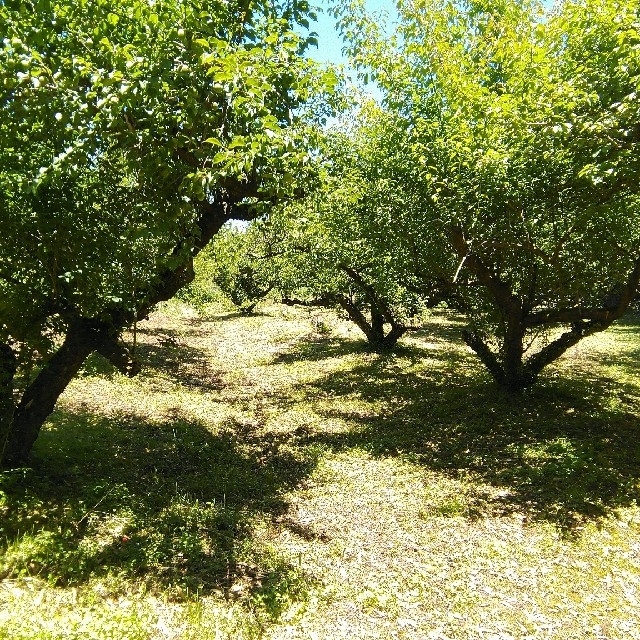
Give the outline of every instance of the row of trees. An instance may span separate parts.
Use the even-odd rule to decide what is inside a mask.
[[[463,336],[501,386],[515,392],[534,382],[542,368],[586,335],[604,329],[627,310],[640,280],[638,146],[640,139],[640,16],[636,0],[567,0],[549,13],[532,0],[399,1],[395,32],[366,14],[360,0],[340,4],[335,11],[351,56],[363,77],[374,79],[383,95],[382,103],[359,103],[341,128],[327,134],[319,123],[342,100],[336,75],[316,66],[303,54],[313,39],[296,36],[313,15],[305,0],[208,2],[121,0],[79,1],[36,0],[0,3],[0,206],[4,233],[0,248],[0,442],[3,465],[24,461],[46,417],[89,353],[98,351],[130,375],[139,369],[120,337],[124,329],[193,279],[193,259],[230,219],[258,220],[242,252],[228,234],[210,249],[216,263],[232,255],[229,270],[218,269],[221,286],[236,290],[238,304],[249,310],[253,297],[277,285],[286,297],[340,306],[379,350],[393,348],[414,310],[443,301],[465,313],[470,322]]]
[[[498,2],[399,2],[400,24],[391,37],[355,3],[342,8],[341,23],[350,40],[351,54],[363,73],[373,77],[384,93],[383,105],[362,105],[354,124],[329,136],[321,153],[324,183],[312,198],[271,215],[286,254],[297,265],[298,287],[310,288],[317,301],[339,304],[358,325],[375,348],[390,348],[406,328],[404,320],[411,309],[444,301],[466,314],[469,323],[463,337],[501,387],[517,392],[535,381],[543,368],[588,334],[603,330],[624,313],[635,295],[640,277],[640,209],[638,172],[640,133],[640,11],[636,2],[604,0],[567,1],[547,15],[539,3],[505,0]]]

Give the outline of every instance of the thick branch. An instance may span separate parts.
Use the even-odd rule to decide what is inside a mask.
[[[496,382],[500,385],[504,385],[505,377],[504,371],[497,358],[479,334],[466,330],[462,334],[464,342],[477,354],[481,361],[487,368]]]
[[[389,333],[384,337],[383,342],[383,348],[388,351],[392,350],[398,341],[410,328],[402,324],[394,324]],[[414,330],[418,328],[412,328]]]
[[[95,332],[88,321],[80,320],[69,326],[64,342],[53,355],[24,393],[14,415],[2,462],[11,465],[17,464],[26,460],[44,422],[54,408],[58,398],[77,373],[88,355],[95,350]]]
[[[197,232],[190,255],[183,262],[173,269],[166,269],[160,273],[155,283],[146,290],[141,292],[140,299],[146,301],[138,308],[136,313],[129,309],[121,306],[113,306],[101,315],[110,317],[112,326],[120,331],[131,324],[135,319],[145,317],[157,303],[172,299],[180,289],[193,281],[195,274],[193,267],[193,259],[206,246],[225,223],[232,219],[244,219],[249,220],[254,214],[251,205],[242,202],[238,203],[230,199],[224,200],[220,199],[213,202],[203,202],[198,204],[199,216],[196,222]],[[184,250],[184,241],[180,241],[173,250],[173,255],[180,255]],[[252,195],[255,191],[254,185],[247,185],[247,195]],[[242,196],[239,186],[235,190]]]
[[[529,314],[524,320],[525,326],[532,327],[557,323],[576,323],[584,320],[588,320],[598,324],[604,329],[624,314],[633,300],[640,283],[640,255],[636,260],[633,268],[621,292],[612,292],[607,298],[612,299],[617,299],[617,303],[597,308],[588,308],[578,307],[559,309],[548,309]]]
[[[18,406],[14,409],[9,402],[9,385],[0,380],[0,409],[1,417],[0,438],[4,428],[7,432],[5,450],[0,460],[1,464],[18,464],[26,460],[44,422],[54,408],[58,398],[77,373],[90,352],[98,351],[127,375],[135,375],[139,368],[126,347],[118,342],[119,334],[136,319],[147,315],[155,304],[173,297],[179,289],[194,279],[193,257],[200,252],[227,221],[234,218],[249,220],[256,215],[253,206],[245,199],[255,197],[259,188],[253,183],[234,182],[224,186],[214,199],[196,205],[199,213],[194,236],[180,240],[173,249],[174,257],[185,256],[175,268],[166,268],[146,289],[139,292],[140,305],[135,311],[122,305],[115,305],[102,311],[99,318],[84,318],[69,304],[56,299],[57,312],[67,321],[67,330],[63,343],[43,367],[24,393]],[[5,377],[13,379],[12,367],[0,361],[0,368],[4,367]],[[10,360],[8,351],[2,349],[0,360]]]
[[[383,351],[391,351],[401,336],[408,330],[402,322],[397,320],[391,308],[383,297],[379,295],[374,286],[366,282],[364,278],[355,269],[343,264],[338,265],[357,285],[365,294],[369,301],[371,308],[371,324],[369,328],[369,333],[365,332],[370,343],[374,345],[376,349]],[[391,324],[391,330],[385,337],[384,333],[384,322]]]
[[[379,295],[374,286],[366,282],[362,276],[354,269],[344,264],[340,264],[339,268],[343,270],[357,285],[364,293],[368,299],[373,311],[376,307],[390,325],[395,323],[393,314],[391,310],[384,299]]]
[[[461,260],[464,260],[464,265],[477,277],[479,282],[487,288],[501,310],[510,315],[515,312],[520,313],[522,308],[522,304],[518,297],[513,294],[508,284],[504,282],[486,266],[480,257],[472,251],[464,236],[463,230],[459,227],[454,227],[451,231],[451,239],[452,245]]]
[[[543,368],[561,356],[571,347],[578,343],[580,340],[589,335],[605,329],[608,325],[603,325],[597,322],[580,322],[573,325],[571,330],[562,334],[560,337],[550,343],[530,358],[525,362],[524,369],[530,382],[534,382]]]
[[[349,317],[364,333],[368,340],[372,340],[373,336],[372,328],[364,314],[345,296],[339,295],[335,295],[334,298],[339,305],[345,310]]]
[[[130,377],[137,375],[140,371],[140,364],[126,345],[121,342],[114,336],[106,339],[102,333],[99,337],[96,351],[108,360],[122,373]]]
[[[539,326],[557,324],[570,324],[585,320],[601,323],[607,326],[620,317],[623,313],[617,314],[617,304],[615,308],[588,308],[578,307],[559,309],[551,309],[535,312],[524,318],[523,324],[528,328],[539,327]]]
[[[8,436],[12,423],[15,410],[15,404],[13,398],[13,385],[14,379],[17,369],[17,359],[13,350],[8,344],[0,343],[0,463],[2,460]]]
[[[258,303],[268,295],[275,287],[275,285],[270,285],[264,289],[260,289],[253,298],[254,299],[247,304],[244,304],[240,302],[236,302],[232,297],[232,302],[240,308],[241,313],[248,315],[252,314],[254,310]]]

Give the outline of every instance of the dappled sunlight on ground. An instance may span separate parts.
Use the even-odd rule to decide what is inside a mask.
[[[371,354],[354,327],[330,314],[273,305],[254,317],[222,313],[199,317],[174,304],[137,327],[137,351],[147,365],[138,377],[127,380],[95,356],[66,392],[38,443],[33,469],[4,476],[0,488],[4,543],[0,557],[0,638],[60,637],[66,627],[73,637],[113,637],[106,631],[116,625],[124,638],[640,638],[640,433],[640,388],[635,355],[640,349],[635,323],[628,322],[587,340],[548,370],[538,385],[515,399],[498,391],[459,337],[461,319],[438,311],[421,330],[409,333],[392,355]],[[22,619],[38,620],[31,635],[20,631]]]

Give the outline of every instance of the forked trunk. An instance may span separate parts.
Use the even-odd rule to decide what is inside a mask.
[[[365,335],[372,350],[379,353],[387,353],[393,350],[400,338],[408,329],[400,323],[395,322],[391,322],[391,330],[385,335],[385,317],[376,307],[372,307],[370,322],[364,313],[354,304],[347,298],[343,296],[336,296],[336,299],[340,305],[347,313],[349,317],[362,331]]]
[[[510,313],[505,314],[505,330],[499,355],[493,352],[479,333],[463,332],[463,340],[474,350],[491,374],[498,386],[511,393],[518,393],[534,382],[537,375],[533,375],[524,359],[524,340],[526,329],[522,320],[523,315],[519,305],[513,305]]]
[[[479,334],[467,331],[463,332],[463,338],[466,344],[475,352],[486,367],[499,387],[510,393],[519,393],[536,382],[542,370],[561,356],[571,347],[587,336],[605,329],[611,324],[595,321],[589,322],[582,321],[573,324],[570,330],[565,332],[529,358],[525,360],[523,346],[524,332],[520,340],[513,339],[510,343],[505,337],[501,358],[494,353]]]
[[[626,312],[640,285],[640,255],[637,256],[625,284],[614,285],[602,306],[584,307],[580,304],[563,308],[534,309],[536,277],[536,270],[534,265],[528,294],[524,298],[514,292],[507,281],[502,280],[490,264],[485,263],[484,258],[472,250],[461,227],[452,227],[451,232],[452,244],[461,260],[461,267],[465,265],[489,294],[496,310],[500,312],[506,324],[499,355],[493,352],[481,334],[474,331],[463,332],[464,341],[478,356],[499,386],[510,392],[518,392],[534,383],[543,368],[558,358],[569,348],[588,335],[604,330]],[[528,359],[524,360],[524,338],[527,331],[543,327],[556,327],[560,325],[570,325],[571,329],[562,334]]]
[[[519,392],[534,381],[529,379],[523,359],[524,353],[524,341],[525,329],[522,324],[522,320],[520,310],[516,309],[507,320],[507,324],[502,351],[502,367],[503,373],[502,380],[498,383],[509,392]]]
[[[391,328],[389,332],[385,334],[384,326],[385,324],[385,318],[375,307],[372,311],[371,329],[371,333],[367,336],[369,344],[372,346],[373,350],[379,353],[388,353],[392,351],[396,345],[398,341],[407,330],[405,326],[396,322],[391,322]]]

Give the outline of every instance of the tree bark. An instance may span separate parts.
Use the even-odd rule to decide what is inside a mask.
[[[524,352],[524,340],[525,330],[522,324],[522,314],[519,308],[512,308],[511,312],[506,319],[506,329],[503,341],[502,366],[504,372],[502,385],[506,390],[516,392],[522,389],[527,384],[523,360]]]
[[[351,321],[355,323],[365,335],[369,342],[375,340],[372,328],[363,312],[350,300],[346,296],[336,295],[332,296],[348,315]]]
[[[77,373],[86,358],[96,347],[86,322],[80,320],[69,327],[63,344],[50,359],[24,393],[20,402],[15,411],[10,427],[2,461],[3,466],[11,467],[25,463],[45,420],[53,410],[58,398]]]
[[[474,350],[499,386],[510,392],[517,392],[529,384],[523,361],[525,332],[523,304],[522,300],[514,294],[508,283],[504,281],[491,269],[486,265],[480,256],[472,252],[464,237],[463,230],[457,227],[451,230],[452,245],[466,266],[490,294],[504,321],[504,333],[499,357],[495,355],[481,337],[474,332],[466,332],[463,336],[466,343]]]
[[[505,324],[500,354],[495,354],[478,333],[467,331],[463,334],[464,341],[478,356],[499,386],[510,392],[518,392],[534,383],[543,368],[558,358],[569,348],[588,335],[605,329],[624,314],[634,297],[640,283],[640,255],[636,260],[625,284],[606,298],[616,301],[597,307],[584,308],[579,306],[569,308],[532,310],[535,298],[536,269],[533,264],[527,304],[513,292],[508,282],[503,281],[483,260],[481,256],[473,252],[460,227],[453,227],[451,231],[451,242],[462,262],[489,293],[497,310],[501,313]],[[556,326],[563,323],[571,324],[571,328],[525,361],[524,339],[528,329],[543,326]]]
[[[382,349],[383,352],[389,352],[393,350],[397,343],[400,338],[407,332],[408,328],[402,324],[398,323],[393,323],[390,331],[384,338]]]
[[[383,345],[385,337],[384,328],[385,319],[383,315],[379,310],[377,306],[372,305],[371,310],[371,314],[370,333],[369,342],[378,348],[379,348]]]
[[[526,366],[526,372],[531,381],[530,384],[535,382],[542,369],[565,353],[570,347],[576,344],[585,337],[603,330],[607,328],[610,323],[605,325],[598,322],[578,322],[573,325],[570,331],[564,333],[558,338],[547,345],[527,361]]]
[[[499,386],[503,386],[504,382],[504,371],[497,357],[478,333],[467,330],[462,331],[463,340],[477,355],[481,361],[489,371],[493,378]]]
[[[54,408],[59,397],[78,372],[86,359],[93,351],[98,351],[126,375],[135,375],[140,369],[126,348],[118,340],[119,335],[137,318],[146,316],[155,304],[173,297],[178,290],[193,280],[193,257],[199,253],[226,222],[233,218],[250,220],[253,215],[250,205],[236,204],[245,197],[255,195],[255,185],[231,185],[212,202],[199,203],[200,215],[196,223],[197,235],[188,258],[175,268],[162,271],[154,284],[140,294],[140,299],[146,301],[136,313],[124,307],[115,306],[104,309],[99,319],[82,317],[72,309],[65,309],[62,314],[69,323],[63,343],[46,363],[24,393],[17,407],[13,406],[13,391],[12,382],[15,372],[7,345],[0,345],[0,443],[5,449],[0,449],[0,468],[9,468],[22,465],[28,461],[28,457],[44,423]],[[184,242],[176,244],[173,254],[180,255]]]
[[[391,323],[391,330],[385,335],[384,330],[384,326],[386,319],[383,315],[376,307],[372,307],[371,316],[371,321],[369,321],[363,312],[345,296],[335,296],[335,299],[338,303],[347,313],[349,317],[361,330],[365,334],[368,343],[373,351],[380,353],[387,353],[393,350],[398,341],[407,330],[405,326],[400,323],[394,321]]]
[[[17,369],[17,360],[14,352],[9,345],[0,342],[0,463],[2,462],[15,412],[15,405],[13,397],[14,379]]]
[[[386,353],[392,351],[398,341],[407,330],[403,323],[397,321],[391,308],[384,299],[379,295],[374,286],[370,285],[355,269],[343,264],[339,266],[353,281],[362,291],[369,303],[371,310],[371,324],[367,323],[366,318],[361,314],[367,327],[368,331],[363,328],[360,322],[356,322],[363,331],[372,347],[377,352]],[[385,322],[391,325],[391,330],[385,336],[384,329]]]
[[[337,303],[347,314],[350,320],[355,323],[364,334],[373,351],[387,353],[393,350],[398,341],[410,328],[392,319],[390,332],[385,335],[383,326],[388,320],[378,311],[372,311],[370,323],[367,317],[350,299],[345,296],[327,293],[316,299],[308,301],[292,298],[282,297],[282,303],[291,306],[295,305],[308,306],[322,306],[326,307],[333,306]]]

